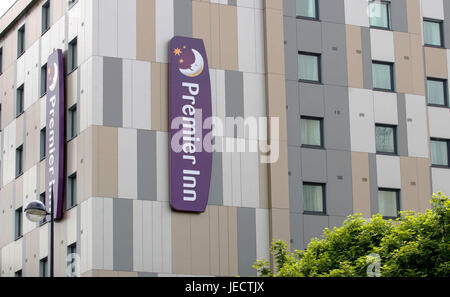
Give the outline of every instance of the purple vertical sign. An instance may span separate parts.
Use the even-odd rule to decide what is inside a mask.
[[[183,37],[175,37],[170,41],[169,50],[169,108],[170,186],[170,198],[171,206],[175,211],[201,213],[205,211],[208,203],[212,168],[212,153],[204,150],[203,141],[212,132],[211,125],[204,127],[204,121],[212,118],[211,85],[206,51],[202,40]]]
[[[46,184],[46,200],[48,204],[51,192],[53,188],[54,219],[58,220],[62,219],[63,211],[64,177],[65,138],[65,113],[64,78],[63,57],[62,50],[57,50],[50,55],[47,64],[47,87],[46,110],[46,151],[47,155],[46,160],[46,172],[45,176]]]

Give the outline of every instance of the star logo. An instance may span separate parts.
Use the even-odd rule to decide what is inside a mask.
[[[173,52],[175,56],[179,56],[183,53],[182,52],[180,48],[176,48]]]

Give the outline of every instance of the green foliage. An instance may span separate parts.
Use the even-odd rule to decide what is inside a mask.
[[[269,261],[257,261],[254,266],[260,276],[267,277],[366,277],[376,264],[382,277],[450,277],[450,200],[441,194],[433,196],[432,208],[421,214],[410,211],[401,213],[400,218],[395,221],[383,219],[382,215],[377,215],[369,220],[365,220],[359,215],[350,216],[341,228],[325,229],[323,239],[313,239],[305,251],[298,251],[290,252],[287,245],[280,241],[274,241],[271,250],[275,264],[275,273],[271,270]]]

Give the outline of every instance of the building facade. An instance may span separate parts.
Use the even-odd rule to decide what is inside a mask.
[[[447,42],[450,38],[450,2],[446,0],[399,0],[370,2],[365,0],[19,0],[0,20],[1,159],[0,182],[0,276],[44,276],[48,274],[49,224],[35,224],[26,219],[23,210],[30,201],[46,199],[45,171],[46,97],[47,58],[55,49],[63,49],[65,62],[66,147],[64,216],[55,226],[55,274],[62,277],[72,273],[83,276],[252,276],[257,272],[251,267],[256,259],[270,258],[269,245],[274,238],[284,240],[294,249],[304,249],[312,237],[320,236],[325,227],[339,226],[349,214],[360,213],[367,217],[381,212],[386,218],[396,216],[398,210],[426,210],[432,192],[450,192],[448,83]],[[264,164],[265,152],[229,151],[222,146],[214,154],[208,209],[202,214],[182,213],[171,210],[169,202],[169,41],[175,36],[199,38],[204,41],[210,68],[213,116],[220,118],[277,118],[279,122],[270,125],[255,137],[235,131],[234,126],[215,135],[217,144],[232,141],[243,143],[278,144],[276,163]]]

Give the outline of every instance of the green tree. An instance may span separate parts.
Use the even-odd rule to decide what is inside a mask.
[[[287,245],[280,241],[274,241],[271,250],[276,267],[276,272],[272,272],[269,262],[265,260],[256,262],[254,267],[261,276],[276,277],[363,277],[372,276],[395,277],[450,277],[450,199],[440,194],[434,196],[432,200],[432,207],[423,214],[410,211],[401,213],[399,218],[395,221],[383,219],[382,215],[377,215],[369,220],[364,219],[359,215],[350,216],[340,228],[325,229],[323,239],[313,239],[305,251],[298,251],[290,252]]]

